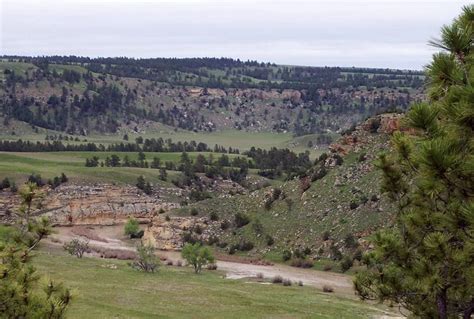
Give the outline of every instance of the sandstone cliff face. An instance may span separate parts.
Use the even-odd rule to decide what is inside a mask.
[[[148,221],[162,209],[167,210],[178,207],[178,204],[166,202],[160,198],[156,198],[145,195],[139,191],[135,187],[125,186],[104,185],[84,186],[65,185],[49,193],[43,204],[47,216],[49,216],[54,223],[62,225],[111,225],[125,222],[128,217],[132,216],[144,222]]]
[[[171,217],[168,221],[162,216],[155,216],[145,231],[143,239],[147,243],[152,244],[155,248],[165,250],[177,250],[181,249],[184,243],[183,236],[187,233],[195,238],[205,241],[210,238],[211,223],[208,219],[203,217],[199,218],[193,217]]]
[[[136,188],[131,186],[120,186],[107,184],[89,185],[67,185],[60,186],[52,191],[43,187],[43,191],[46,195],[39,205],[34,205],[34,214],[49,217],[53,224],[66,226],[73,225],[112,225],[126,222],[127,218],[132,216],[143,222],[149,222],[154,215],[158,214],[160,208],[166,211],[180,206],[176,203],[167,201],[159,197],[153,197],[145,195]],[[12,212],[18,210],[20,202],[19,196],[5,192],[0,192],[0,222],[9,223],[15,221]],[[169,191],[175,192],[180,190],[171,190],[161,189],[162,192]]]

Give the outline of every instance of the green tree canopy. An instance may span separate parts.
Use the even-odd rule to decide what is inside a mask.
[[[41,240],[51,234],[51,228],[48,220],[44,218],[38,219],[32,217],[33,205],[40,197],[41,193],[37,185],[33,183],[28,183],[21,190],[22,205],[17,215],[17,223],[9,228],[9,236],[0,239],[0,318],[64,318],[67,308],[71,301],[71,293],[60,284],[50,281],[41,284],[41,278],[31,264],[32,250],[36,248]]]
[[[368,268],[356,276],[355,287],[360,296],[365,299],[388,300],[399,304],[418,318],[470,318],[474,312],[474,137],[474,70],[473,66],[474,5],[463,7],[463,13],[451,24],[442,28],[441,39],[429,42],[443,51],[434,55],[427,69],[430,102],[412,105],[403,122],[411,134],[397,132],[392,139],[395,152],[389,155],[381,154],[378,165],[383,172],[383,189],[398,207],[395,226],[377,233],[373,237],[374,250],[364,256],[363,261]]]
[[[182,250],[182,256],[188,263],[194,267],[195,273],[201,273],[202,267],[210,263],[214,263],[215,259],[209,247],[202,246],[200,243],[190,244],[192,243],[187,243]]]

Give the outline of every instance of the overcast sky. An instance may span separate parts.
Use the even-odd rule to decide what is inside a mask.
[[[0,0],[1,21],[0,38],[0,54],[15,55],[57,55],[153,57],[229,57],[296,65],[382,67],[414,69],[421,69],[429,60],[434,50],[426,45],[430,37],[436,37],[441,26],[451,21],[469,1],[447,0],[430,1],[426,0],[285,0],[61,0]]]

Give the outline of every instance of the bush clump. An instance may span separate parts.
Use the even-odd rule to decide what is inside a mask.
[[[328,293],[333,293],[334,291],[334,289],[330,286],[328,285],[324,285],[323,288],[323,292]]]
[[[350,257],[346,256],[342,259],[342,260],[340,264],[341,270],[343,272],[345,272],[349,270],[353,265],[353,261]]]
[[[297,259],[293,259],[290,264],[291,266],[301,268],[312,268],[314,264],[311,260],[300,258],[295,258]]]
[[[272,278],[272,283],[276,284],[284,282],[283,281],[283,277],[279,276],[281,275],[277,275]]]
[[[266,235],[266,242],[267,246],[272,246],[274,243],[274,238],[270,235]]]
[[[217,213],[215,212],[211,212],[209,216],[210,220],[213,221],[218,221],[219,218]]]
[[[131,238],[139,238],[143,237],[144,231],[139,229],[139,221],[134,218],[130,217],[127,221],[124,227],[124,233]]]
[[[292,258],[292,254],[291,251],[287,250],[284,250],[282,253],[282,257],[283,261],[287,261],[291,259]]]
[[[240,213],[235,214],[234,219],[235,224],[237,228],[243,227],[243,226],[247,225],[250,221],[249,217],[248,216],[244,214],[239,212]]]
[[[292,281],[289,279],[284,279],[282,282],[283,286],[290,286],[292,285]]]

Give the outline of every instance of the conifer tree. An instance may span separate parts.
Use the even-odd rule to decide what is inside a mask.
[[[392,155],[381,155],[378,164],[383,173],[382,189],[397,205],[396,225],[375,234],[372,240],[375,248],[362,258],[367,268],[356,276],[355,287],[362,299],[375,299],[397,303],[417,317],[424,318],[470,318],[474,313],[474,112],[474,70],[473,66],[474,5],[463,7],[463,13],[449,25],[441,28],[441,39],[429,42],[443,51],[434,55],[426,70],[429,82],[429,102],[412,105],[403,122],[408,130],[396,133],[392,140],[395,151]]]
[[[60,284],[49,280],[45,285],[41,285],[41,278],[31,264],[32,252],[38,245],[40,241],[51,233],[51,227],[49,221],[45,218],[37,219],[32,216],[33,210],[33,203],[40,198],[41,193],[37,185],[33,183],[27,183],[21,190],[22,205],[17,215],[17,224],[8,228],[9,234],[4,238],[0,238],[0,318],[64,318],[68,307],[72,299],[70,291]]]

